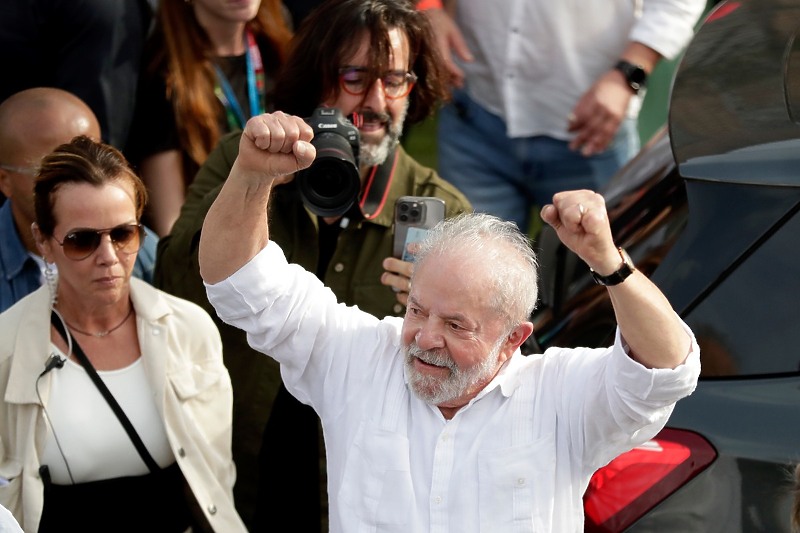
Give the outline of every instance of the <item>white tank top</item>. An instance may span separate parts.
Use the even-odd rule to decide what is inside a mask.
[[[45,406],[48,430],[41,465],[48,465],[52,481],[57,484],[79,483],[119,477],[148,474],[149,470],[139,455],[125,430],[98,389],[80,364],[68,359],[63,368],[51,370],[51,388],[49,398]],[[97,372],[131,422],[153,458],[163,468],[174,462],[175,458],[169,444],[164,424],[156,405],[155,396],[147,380],[141,356],[134,363],[123,369]],[[58,348],[51,344],[51,349],[65,356]]]

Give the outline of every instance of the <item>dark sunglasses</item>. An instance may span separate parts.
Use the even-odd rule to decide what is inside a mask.
[[[79,229],[70,231],[61,242],[54,238],[62,247],[66,257],[72,260],[79,261],[87,258],[95,252],[100,245],[103,235],[108,234],[115,250],[129,254],[137,252],[145,238],[144,226],[140,224],[126,224],[107,229],[96,230],[92,229]]]

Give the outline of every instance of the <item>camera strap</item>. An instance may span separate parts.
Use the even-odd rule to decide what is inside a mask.
[[[383,164],[374,166],[371,170],[366,182],[359,206],[365,219],[371,220],[377,217],[381,212],[386,202],[394,175],[399,155],[399,151],[395,148],[386,159]]]

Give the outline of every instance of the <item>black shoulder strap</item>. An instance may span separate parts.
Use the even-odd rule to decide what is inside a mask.
[[[153,473],[157,472],[161,469],[152,457],[130,421],[105,384],[99,376],[91,363],[75,339],[73,337],[72,342],[73,352],[97,388],[103,396],[117,417],[133,443],[137,451],[148,468]],[[54,310],[51,314],[51,323],[67,343],[67,333],[62,322]]]

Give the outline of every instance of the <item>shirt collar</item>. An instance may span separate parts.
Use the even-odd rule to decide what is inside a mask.
[[[518,348],[507,361],[503,363],[500,369],[493,379],[476,396],[471,403],[480,399],[496,388],[500,388],[500,392],[506,397],[512,396],[515,390],[520,386],[520,382],[519,378],[520,374],[517,370],[521,362],[523,357]]]

